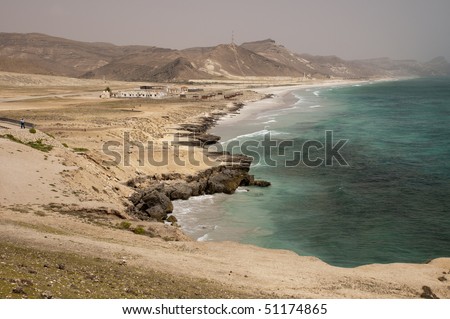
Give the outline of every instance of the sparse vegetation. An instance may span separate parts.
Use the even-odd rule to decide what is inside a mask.
[[[10,134],[4,134],[6,135],[1,135],[0,137],[5,138],[17,143],[24,144],[23,142],[12,135]]]
[[[35,134],[36,133],[36,129],[34,128],[30,128],[29,131],[30,133]]]
[[[119,225],[118,223],[118,228],[123,229],[130,229],[131,225],[131,223],[126,221],[122,221]]]
[[[68,148],[68,145],[66,143],[62,143],[62,145],[66,148]]]
[[[44,144],[40,138],[39,140],[38,140],[34,142],[29,142],[25,144],[28,145],[33,148],[39,150],[43,152],[48,152],[52,150],[53,148],[53,146],[52,145]]]
[[[43,152],[48,152],[52,150],[53,148],[53,146],[52,145],[44,144],[41,139],[36,140],[36,141],[24,143],[24,142],[14,136],[10,134],[5,134],[7,135],[1,135],[0,137],[8,139],[12,141],[20,144],[27,145],[35,149],[39,150]]]
[[[45,133],[46,135],[54,139],[55,139],[55,137],[49,133]]]
[[[139,226],[133,229],[133,233],[140,235],[144,235],[146,233],[145,229],[141,226]]]
[[[73,150],[73,151],[77,153],[85,153],[89,151],[87,148],[77,147],[71,149]]]
[[[0,242],[0,260],[2,264],[0,268],[0,298],[6,299],[17,298],[47,299],[58,298],[68,299],[87,298],[91,299],[106,298],[135,298],[139,299],[152,298],[254,298],[259,296],[250,296],[223,286],[214,282],[202,279],[179,276],[171,276],[165,273],[149,270],[143,270],[127,265],[125,261],[113,261],[105,259],[80,256],[69,253],[43,251],[33,248],[22,247],[18,245]]]

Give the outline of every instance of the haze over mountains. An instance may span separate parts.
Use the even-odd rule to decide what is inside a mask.
[[[107,43],[89,43],[71,40],[34,33],[28,34],[0,33],[0,71],[53,75],[83,78],[106,78],[110,80],[171,82],[199,79],[233,79],[250,76],[263,77],[290,77],[323,79],[324,78],[336,78],[357,79],[375,77],[418,76],[431,76],[450,75],[450,65],[442,56],[425,63],[412,60],[392,60],[388,58],[348,61],[332,56],[316,56],[294,53],[270,39],[237,45],[233,44],[222,44],[214,47],[192,48],[181,50],[168,49],[149,46],[118,46]]]

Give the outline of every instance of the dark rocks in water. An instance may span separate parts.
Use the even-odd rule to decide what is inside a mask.
[[[209,145],[217,143],[220,139],[220,136],[215,135],[206,133],[176,133],[174,136],[177,138],[184,138],[184,137],[188,138],[192,140],[196,140],[200,142],[204,145]],[[176,141],[176,143],[179,143],[184,141]]]
[[[198,140],[192,139],[188,140],[186,140],[178,141],[174,142],[174,144],[184,146],[201,147],[203,146],[202,142]]]
[[[174,223],[176,223],[178,221],[176,217],[172,215],[167,218],[167,222]]]
[[[216,143],[220,140],[220,136],[217,136],[217,135],[202,133],[204,134],[197,134],[194,138],[198,140],[204,144],[202,145],[211,145]]]
[[[180,125],[180,129],[189,132],[185,133],[180,132],[175,134],[175,144],[187,146],[193,146],[202,147],[207,145],[211,145],[217,143],[221,137],[211,134],[205,132],[214,125],[219,117],[218,115],[210,117],[200,117],[200,123],[191,124],[193,123],[183,124]],[[187,140],[178,140],[178,138],[187,138]]]
[[[192,187],[191,187],[185,182],[179,182],[181,183],[172,184],[165,187],[165,194],[172,200],[177,200],[179,199],[186,200],[191,196],[193,192]]]
[[[198,133],[202,133],[208,128],[201,124],[181,124],[180,127],[181,129],[189,132]]]
[[[194,181],[189,183],[189,187],[191,188],[192,192],[191,196],[199,196],[205,194],[205,190],[206,186],[204,183],[198,181]]]
[[[423,291],[420,297],[426,299],[439,299],[439,297],[438,297],[432,292],[431,288],[427,286],[423,286],[422,289]]]
[[[244,105],[245,107],[245,104],[241,102],[234,102],[233,105],[234,106],[228,107],[228,112],[231,113],[237,113],[237,111],[239,111]]]
[[[267,187],[271,186],[271,183],[267,181],[261,180],[254,180],[253,184],[250,185],[254,186],[263,187]]]
[[[242,181],[240,186],[252,186],[263,187],[267,187],[271,186],[271,183],[267,181],[261,180],[255,180],[255,179],[253,175],[249,175]]]
[[[231,194],[241,185],[242,180],[244,180],[248,174],[245,170],[236,170],[225,168],[220,171],[212,173],[208,179],[205,192],[208,194],[220,193]]]
[[[244,157],[240,156],[243,164],[239,165],[222,165],[205,170],[195,175],[182,176],[178,174],[163,174],[158,179],[154,177],[153,181],[143,189],[135,192],[129,199],[133,205],[129,208],[129,213],[143,220],[153,220],[162,221],[167,219],[167,215],[171,213],[173,209],[172,200],[187,199],[192,196],[197,196],[207,194],[221,193],[230,194],[234,193],[237,187],[249,185],[254,179],[248,174],[249,166]],[[134,185],[135,183],[129,181],[128,185]]]
[[[219,153],[221,152],[217,152],[213,153],[208,153],[208,157],[213,158],[218,162],[221,162],[224,166],[237,168],[238,169],[240,168],[245,169],[248,171],[252,162],[252,158],[245,155],[239,154],[235,154],[231,155],[231,154],[227,152]]]
[[[233,194],[239,186],[252,186],[267,187],[271,185],[269,181],[255,180],[253,175],[248,174],[251,162],[251,158],[244,155],[234,155],[219,153],[216,158],[220,158],[223,164],[215,167],[204,170],[195,175],[191,175],[183,176],[178,173],[163,174],[159,176],[154,176],[148,179],[149,183],[146,184],[143,189],[139,190],[132,195],[129,199],[133,205],[129,209],[129,213],[142,220],[153,220],[162,221],[167,220],[168,216],[173,210],[172,200],[186,200],[192,196],[198,196],[206,194],[213,194],[218,193]],[[127,185],[135,185],[136,183],[128,181]]]

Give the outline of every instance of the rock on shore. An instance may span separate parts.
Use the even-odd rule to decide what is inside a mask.
[[[210,168],[195,175],[165,174],[161,176],[150,176],[146,178],[137,178],[129,181],[127,185],[137,190],[129,199],[133,205],[129,209],[129,213],[143,220],[152,220],[165,221],[173,209],[172,200],[186,200],[192,196],[196,196],[219,193],[233,194],[239,186],[256,186],[265,187],[270,186],[270,182],[255,180],[253,175],[248,174],[251,161],[251,158],[244,155],[233,155],[225,154],[221,159],[226,160],[225,164]]]

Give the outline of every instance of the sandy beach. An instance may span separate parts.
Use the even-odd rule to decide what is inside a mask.
[[[424,264],[367,265],[355,268],[340,268],[331,266],[314,257],[300,256],[287,250],[272,250],[231,242],[196,242],[184,234],[176,224],[140,220],[130,213],[130,196],[153,179],[161,180],[168,175],[192,176],[221,165],[221,161],[211,161],[202,147],[178,146],[169,143],[176,133],[190,134],[183,125],[204,123],[204,118],[222,117],[235,111],[236,104],[251,104],[249,114],[259,105],[270,108],[271,99],[260,100],[270,94],[280,99],[297,86],[303,88],[352,84],[356,82],[340,81],[289,84],[293,83],[258,83],[258,89],[251,84],[189,84],[207,92],[242,93],[236,99],[182,100],[178,97],[162,99],[100,99],[99,94],[107,86],[114,90],[135,88],[141,83],[110,82],[32,75],[20,75],[1,72],[0,77],[0,118],[22,119],[35,125],[36,133],[0,120],[0,203],[1,243],[0,298],[43,297],[43,292],[50,291],[55,298],[110,298],[101,281],[84,280],[74,287],[62,284],[70,269],[77,271],[73,258],[83,258],[87,272],[97,273],[95,261],[102,260],[113,269],[118,265],[132,278],[146,271],[157,274],[151,280],[173,277],[173,285],[187,287],[185,292],[167,284],[158,292],[161,297],[220,298],[234,297],[269,298],[412,298],[429,297],[450,298],[450,258],[439,258]],[[44,263],[54,270],[51,284],[31,271],[33,261],[25,257],[35,252],[47,258]],[[143,288],[134,294],[127,292],[127,282],[116,282],[123,289],[113,297],[130,298],[159,297]],[[25,286],[19,279],[33,280],[33,286]],[[60,259],[65,261],[66,271],[57,268]],[[155,162],[168,161],[163,164],[149,165],[149,157]],[[233,117],[228,115],[227,125],[232,125]],[[117,155],[116,162],[111,163],[111,154]],[[125,147],[125,138],[129,139],[130,148]],[[175,289],[181,295],[166,293]],[[192,166],[192,158],[198,160],[198,164]],[[240,112],[243,117],[247,112],[245,107]]]

